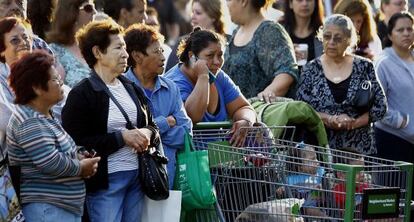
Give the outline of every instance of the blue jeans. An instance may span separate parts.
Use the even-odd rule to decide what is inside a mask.
[[[141,219],[141,215],[144,197],[144,194],[141,190],[137,170],[132,170],[130,171],[122,171],[109,174],[109,188],[105,190],[100,190],[93,193],[87,193],[86,198],[86,203],[90,221],[93,222],[139,222]]]
[[[26,222],[54,222],[58,221],[65,222],[81,222],[81,216],[68,211],[54,205],[49,204],[45,203],[38,203],[34,203],[24,204],[22,208],[24,217]]]

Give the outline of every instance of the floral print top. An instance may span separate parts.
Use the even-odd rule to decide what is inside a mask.
[[[223,69],[240,88],[241,91],[246,98],[254,97],[268,86],[273,80],[275,76],[281,73],[286,73],[290,75],[296,80],[298,79],[298,72],[293,48],[293,44],[289,36],[283,27],[279,24],[272,21],[263,21],[257,29],[254,34],[251,41],[247,45],[239,47],[234,45],[234,37],[238,29],[234,31],[225,52],[225,60]]]
[[[68,49],[63,46],[58,44],[52,43],[50,46],[54,53],[57,59],[63,67],[65,71],[66,75],[65,74],[64,84],[65,84],[72,88],[73,87],[79,82],[83,79],[89,77],[89,75],[91,71],[89,67],[85,64],[78,60]]]
[[[330,115],[335,115],[346,114],[351,117],[356,118],[360,115],[357,111],[351,104],[361,83],[368,78],[371,82],[374,95],[374,101],[369,113],[369,123],[367,126],[352,130],[342,130],[338,131],[330,129],[326,129],[330,146],[330,148],[336,149],[345,148],[352,148],[361,153],[368,155],[377,153],[375,145],[372,123],[383,118],[386,112],[386,101],[383,90],[377,79],[373,64],[368,60],[359,56],[355,56],[353,60],[353,64],[350,83],[347,90],[346,99],[341,103],[336,103],[332,94],[323,70],[320,57],[305,65],[300,78],[297,95],[297,99],[308,103],[318,112],[326,113]]]

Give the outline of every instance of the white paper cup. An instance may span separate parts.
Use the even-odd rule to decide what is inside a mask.
[[[297,57],[297,63],[299,66],[303,66],[307,63],[308,53],[308,44],[301,43],[296,45]]]

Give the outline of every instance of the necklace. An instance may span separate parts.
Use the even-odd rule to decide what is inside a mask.
[[[334,76],[336,77],[332,77],[332,81],[335,83],[337,83],[341,81],[342,79],[342,77],[340,76]]]
[[[332,61],[327,61],[325,57],[325,64],[323,64],[324,72],[326,77],[332,82],[337,84],[349,77],[350,73],[347,69],[346,71],[347,68],[345,68],[348,64],[346,60],[346,58],[344,58],[344,60],[339,63],[336,63]]]

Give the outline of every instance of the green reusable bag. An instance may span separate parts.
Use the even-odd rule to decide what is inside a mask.
[[[208,150],[192,150],[193,146],[190,134],[186,133],[185,138],[185,146],[183,151],[177,153],[177,174],[175,178],[175,190],[182,190],[182,206],[183,210],[202,209],[210,206],[215,203],[216,199],[211,179],[208,156]]]

